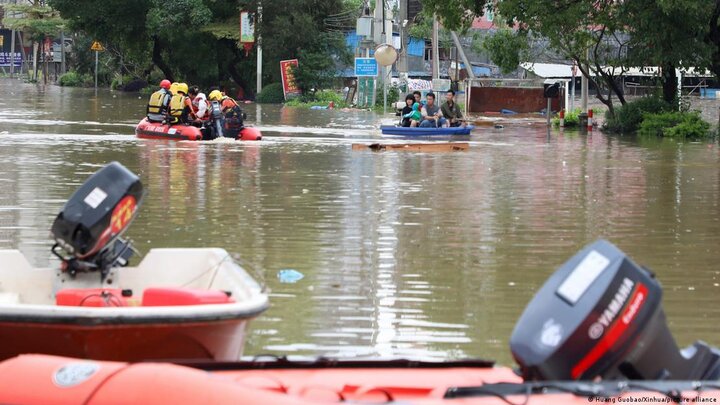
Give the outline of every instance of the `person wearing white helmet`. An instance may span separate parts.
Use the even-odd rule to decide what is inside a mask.
[[[193,111],[197,119],[202,122],[208,119],[209,117],[208,105],[207,98],[204,93],[200,92],[198,86],[192,86],[189,90],[189,97],[192,101]]]

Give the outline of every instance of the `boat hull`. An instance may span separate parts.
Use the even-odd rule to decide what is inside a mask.
[[[412,137],[415,136],[461,135],[469,135],[474,128],[471,124],[465,127],[433,128],[411,127],[403,127],[384,125],[380,127],[382,134],[389,135],[395,135]]]
[[[135,128],[136,137],[144,139],[158,139],[178,141],[199,141],[203,140],[203,135],[201,130],[197,127],[189,125],[170,125],[159,123],[150,122],[146,117]],[[239,131],[236,139],[246,141],[258,141],[262,139],[262,134],[257,128],[249,127],[245,127]]]
[[[238,360],[241,356],[246,331],[247,319],[184,323],[158,323],[102,325],[75,325],[71,324],[6,322],[0,323],[0,359],[6,359],[25,353],[38,353],[61,356],[119,361],[133,361],[171,359],[198,359],[231,361]]]
[[[309,362],[299,364],[280,359],[277,364],[267,363],[215,364],[208,368],[197,365],[193,368],[170,364],[84,361],[54,356],[24,355],[0,363],[0,403],[46,404],[118,404],[122,403],[227,404],[241,403],[246,405],[287,404],[335,404],[348,401],[354,403],[441,404],[574,404],[632,402],[672,403],[670,395],[695,403],[716,403],[720,396],[716,382],[662,381],[617,382],[551,382],[541,389],[542,382],[525,384],[508,368],[451,363],[428,363],[405,361],[380,361],[364,364],[346,364],[342,361],[328,361],[324,364]]]

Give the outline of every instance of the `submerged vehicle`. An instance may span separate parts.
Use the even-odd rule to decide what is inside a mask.
[[[382,134],[388,135],[395,135],[412,137],[413,136],[423,136],[446,135],[469,135],[474,128],[474,125],[468,125],[464,127],[406,127],[390,125],[383,125],[380,127]]]
[[[210,119],[204,123],[202,127],[197,127],[192,125],[178,124],[173,125],[163,122],[157,122],[151,121],[146,117],[136,126],[135,130],[137,138],[152,139],[159,139],[193,141],[210,140],[222,137],[246,141],[258,141],[262,139],[262,135],[259,129],[249,126],[245,126],[242,120],[235,122],[224,117],[217,101],[212,101],[209,106]],[[245,118],[244,112],[241,118]]]
[[[93,174],[70,198],[51,226],[55,243],[51,251],[59,258],[59,267],[33,268],[18,250],[0,250],[0,356],[3,360],[24,353],[38,353],[105,360],[131,361],[153,359],[201,358],[227,361],[240,359],[247,323],[268,308],[268,298],[257,283],[222,249],[152,249],[137,266],[127,266],[135,251],[130,240],[121,237],[135,217],[145,194],[139,178],[119,163],[113,162]]]
[[[720,351],[702,342],[679,351],[666,323],[661,305],[661,288],[653,274],[633,262],[622,252],[608,242],[599,241],[585,248],[554,273],[529,304],[517,324],[510,340],[510,349],[519,365],[518,371],[481,360],[430,362],[407,360],[339,360],[323,358],[315,360],[292,360],[282,357],[258,357],[250,361],[230,362],[128,363],[79,360],[50,356],[24,355],[0,363],[0,403],[46,404],[51,403],[171,403],[316,404],[346,402],[357,403],[438,404],[572,404],[632,402],[655,403],[716,403],[720,398]]]

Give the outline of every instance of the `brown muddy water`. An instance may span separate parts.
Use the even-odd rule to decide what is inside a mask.
[[[149,193],[139,216],[128,233],[142,252],[152,247],[222,247],[271,289],[272,308],[253,323],[245,354],[265,354],[438,358],[485,357],[512,364],[507,343],[515,321],[535,291],[558,266],[586,244],[603,236],[655,271],[664,286],[664,304],[673,333],[683,346],[699,338],[720,345],[720,151],[717,144],[616,138],[599,133],[547,132],[543,126],[524,122],[506,123],[504,129],[479,128],[472,136],[458,139],[472,143],[469,152],[431,154],[351,151],[352,142],[381,140],[375,128],[381,117],[367,112],[314,111],[247,104],[248,121],[260,127],[266,136],[260,143],[219,142],[197,143],[138,140],[131,134],[144,111],[145,97],[104,91],[33,86],[2,78],[0,94],[0,248],[20,248],[36,266],[50,263],[49,227],[68,196],[91,172],[115,159],[140,175]],[[295,283],[281,283],[276,273],[291,268],[305,275]]]

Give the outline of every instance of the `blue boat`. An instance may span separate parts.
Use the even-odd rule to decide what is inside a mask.
[[[453,135],[469,135],[474,126],[470,125],[463,127],[451,127],[447,128],[441,127],[437,128],[429,127],[431,128],[415,127],[404,127],[388,125],[384,125],[380,127],[382,134],[389,135],[412,136],[427,136],[446,135],[444,136]]]

